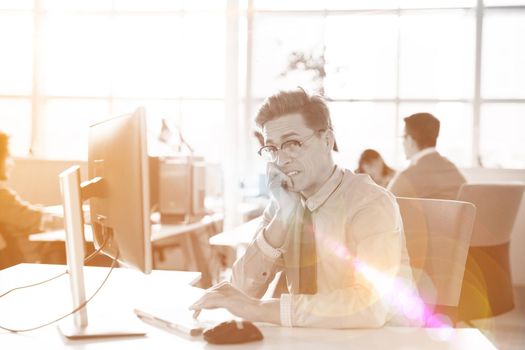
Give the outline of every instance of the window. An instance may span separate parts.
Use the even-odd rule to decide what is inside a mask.
[[[12,99],[2,98],[0,101],[0,122],[1,130],[10,135],[10,142],[9,140],[11,154],[14,156],[22,156],[26,155],[30,152],[31,144],[31,103],[29,99]]]
[[[0,47],[2,48],[0,56],[0,95],[23,95],[27,96],[31,95],[32,89],[32,83],[33,65],[32,61],[33,53],[33,22],[31,13],[23,12],[0,12]]]
[[[30,150],[38,157],[75,159],[87,157],[88,126],[111,116],[130,112],[139,106],[145,106],[151,135],[155,138],[158,133],[162,119],[167,119],[173,127],[178,126],[189,141],[194,139],[196,151],[215,161],[220,160],[223,140],[225,67],[225,0],[174,1],[170,0],[115,0],[70,0],[14,1],[0,0],[0,45],[3,49],[0,58],[0,101],[2,128],[14,135],[11,142],[14,154],[27,155]],[[210,126],[210,130],[202,132],[199,128],[203,125]],[[215,146],[208,141],[214,138]],[[33,8],[33,3],[37,3],[38,9]]]
[[[473,92],[474,68],[474,11],[466,10],[446,10],[422,13],[418,12],[403,14],[400,18],[400,36],[399,97],[404,98],[450,99],[461,98],[472,98]]]
[[[525,104],[521,104],[487,103],[482,106],[481,115],[481,122],[480,126],[481,130],[481,150],[480,161],[483,166],[499,168],[525,168],[525,152],[523,132],[525,129]]]
[[[515,133],[523,126],[525,94],[525,0],[483,0],[484,9],[477,9],[477,0],[357,0],[353,1],[319,0],[240,0],[241,18],[239,69],[246,70],[246,80],[238,88],[247,94],[240,104],[244,134],[257,106],[264,98],[278,90],[301,86],[324,94],[329,102],[341,151],[340,160],[353,169],[363,148],[376,148],[395,168],[406,165],[400,138],[404,117],[414,112],[429,111],[442,121],[438,150],[461,166],[525,167],[520,149],[525,149],[525,141]],[[226,1],[222,0],[0,0],[0,87],[1,127],[11,133],[13,154],[56,158],[77,158],[86,156],[87,125],[108,116],[130,112],[142,104],[146,107],[151,135],[157,135],[162,119],[181,128],[184,135],[196,149],[215,161],[220,161],[224,139],[224,107],[226,40]],[[256,145],[251,135],[243,135],[244,140],[252,149]],[[249,173],[252,162],[245,162],[242,173]],[[480,34],[481,52],[477,55],[476,44]],[[481,66],[480,79],[476,79],[476,65]],[[476,32],[478,20],[482,23],[481,32]],[[70,136],[60,131],[71,127]]]
[[[356,98],[364,99],[371,98],[396,98],[397,40],[398,17],[394,13],[384,15],[354,15],[350,21],[348,16],[329,16],[326,20],[326,66],[327,76],[325,80],[325,91],[328,96],[335,99]]]
[[[339,150],[339,159],[342,165],[352,170],[357,168],[357,163],[360,155],[366,148],[374,148],[382,154],[387,164],[393,164],[395,160],[396,134],[391,131],[396,129],[396,108],[394,103],[354,102],[356,103],[340,102],[334,102],[329,104],[336,140]]]
[[[254,0],[253,31],[248,34],[255,51],[251,63],[252,78],[250,82],[253,94],[248,102],[256,106],[267,96],[280,88],[301,85],[310,90],[324,92],[330,106],[340,150],[339,158],[344,165],[352,169],[356,167],[359,154],[365,148],[376,148],[393,167],[404,167],[406,162],[400,136],[404,125],[403,118],[415,112],[431,112],[441,121],[441,131],[437,150],[462,167],[477,166],[480,158],[484,166],[525,168],[522,160],[525,141],[514,132],[523,125],[525,99],[525,2],[521,0],[485,0],[486,7],[479,12],[476,0],[450,1],[446,0],[420,1],[409,0],[391,1],[264,1]],[[482,34],[481,55],[476,55],[476,36]],[[476,66],[481,61],[481,83],[476,85]],[[490,145],[504,134],[509,138],[495,146]],[[476,33],[477,19],[481,20],[483,31]],[[494,121],[498,113],[504,113],[501,124]],[[288,64],[295,58],[295,65]]]
[[[484,21],[483,34],[483,52],[482,61],[483,65],[482,80],[482,96],[485,98],[525,98],[525,11],[520,11],[516,12],[507,10],[500,10],[498,11],[487,11]]]

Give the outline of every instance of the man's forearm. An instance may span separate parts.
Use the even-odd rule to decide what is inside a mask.
[[[282,247],[284,243],[286,237],[284,233],[287,227],[281,220],[273,219],[264,231],[264,237],[267,242],[273,247],[277,249]]]
[[[271,323],[279,325],[281,324],[280,317],[280,299],[270,299],[268,300],[260,300],[255,307],[253,311],[253,316],[251,317],[251,321],[260,322],[264,322]]]

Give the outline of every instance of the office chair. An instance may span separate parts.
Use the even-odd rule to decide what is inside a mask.
[[[509,250],[511,234],[522,199],[522,194],[525,186],[518,184],[463,184],[458,194],[458,199],[464,201],[472,203],[477,207],[477,214],[467,260],[459,307],[459,316],[464,321],[495,316],[509,311],[514,308],[514,301],[509,259]]]
[[[464,272],[476,211],[475,206],[469,203],[449,200],[425,199],[397,197],[397,202],[399,206],[403,222],[407,248],[414,277],[420,296],[426,307],[432,310],[435,315],[442,314],[448,317],[453,325],[458,321],[457,312]]]

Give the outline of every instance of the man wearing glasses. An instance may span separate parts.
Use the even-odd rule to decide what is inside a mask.
[[[284,326],[339,328],[382,327],[386,322],[403,319],[402,305],[396,305],[395,300],[417,297],[413,282],[400,215],[395,199],[389,192],[374,184],[368,176],[355,174],[336,165],[332,157],[332,150],[336,149],[328,107],[321,97],[308,95],[303,89],[279,93],[266,99],[255,118],[264,138],[264,145],[258,152],[267,162],[268,184],[272,199],[264,213],[260,228],[245,254],[234,264],[232,281],[219,284],[211,288],[190,309],[197,310],[224,307],[234,314],[250,321],[270,322]],[[288,291],[279,298],[260,300],[278,271],[283,271],[286,278]]]

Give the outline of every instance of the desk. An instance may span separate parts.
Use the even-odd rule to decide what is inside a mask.
[[[197,236],[189,233],[207,231],[212,227],[213,232],[218,232],[216,226],[222,226],[223,216],[222,212],[204,216],[202,219],[192,223],[170,224],[151,224],[151,237],[154,254],[165,248],[177,245],[182,246],[186,261],[192,264],[189,268],[203,273],[202,280],[203,286],[211,286],[212,276],[200,243]],[[29,239],[33,242],[65,242],[65,230],[54,230],[30,235]],[[93,242],[93,233],[90,225],[84,225],[85,242]]]
[[[265,338],[262,342],[252,343],[235,346],[236,349],[320,349],[449,349],[496,349],[476,328],[451,329],[448,341],[440,340],[440,330],[419,328],[390,327],[374,330],[342,330],[287,328],[263,324],[258,324]],[[115,269],[107,284],[88,306],[90,322],[96,322],[96,316],[108,312],[139,322],[131,313],[134,307],[145,302],[153,303],[188,305],[195,298],[188,284],[196,280],[200,274],[193,272],[169,271],[155,271],[150,275],[142,275],[138,272],[125,269]],[[148,332],[147,337],[136,337],[100,340],[67,341],[62,339],[55,326],[50,326],[27,333],[16,334],[0,331],[0,345],[2,349],[80,349],[84,350],[103,349],[225,349],[230,347],[208,345],[201,337],[191,338],[172,334],[148,325],[143,324]],[[12,293],[0,299],[0,322],[3,326],[20,327],[39,324],[63,313],[71,308],[68,277],[64,277],[48,284]],[[20,264],[0,272],[0,293],[13,287],[50,276],[62,271],[67,267],[60,265],[44,265]],[[96,288],[107,272],[109,268],[93,267],[85,267],[85,276],[88,296]]]
[[[246,249],[249,244],[253,240],[259,226],[262,220],[262,216],[261,216],[240,225],[232,230],[226,231],[210,237],[209,242],[211,245],[222,246],[234,247],[235,251],[236,259],[243,255]]]

